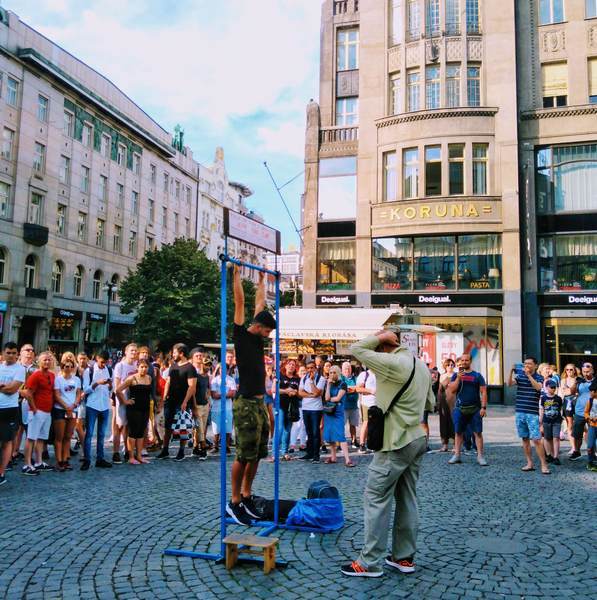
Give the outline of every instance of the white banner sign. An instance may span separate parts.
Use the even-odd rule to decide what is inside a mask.
[[[436,335],[436,364],[441,367],[443,360],[450,358],[455,361],[464,351],[464,338],[462,333],[456,333],[443,332]]]
[[[280,255],[280,232],[274,229],[237,212],[225,208],[224,221],[224,234],[226,235]]]
[[[400,344],[408,349],[414,356],[418,356],[418,333],[414,332],[400,332]]]

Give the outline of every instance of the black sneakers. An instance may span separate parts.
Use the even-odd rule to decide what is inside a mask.
[[[575,451],[569,456],[569,460],[571,461],[575,461],[581,458],[581,453],[577,451]]]
[[[182,461],[186,458],[185,457],[184,447],[180,447],[180,448],[174,460],[178,462]]]
[[[82,459],[84,460],[81,462],[80,469],[81,471],[85,471],[89,470],[90,466],[90,461],[86,459]]]
[[[123,464],[122,458],[118,452],[114,452],[116,453],[113,453],[112,462],[113,464],[117,464],[118,465]]]
[[[242,504],[247,514],[251,517],[255,519],[260,519],[264,516],[255,505],[253,499],[254,496],[246,497],[242,496]]]
[[[95,468],[112,468],[112,464],[107,461],[103,459],[98,459],[100,460],[96,460],[95,466],[97,467]]]
[[[235,504],[230,501],[226,507],[226,513],[238,524],[247,526],[252,524],[251,518],[247,512],[242,502]]]
[[[169,459],[170,457],[168,448],[163,448],[156,458],[159,459]]]

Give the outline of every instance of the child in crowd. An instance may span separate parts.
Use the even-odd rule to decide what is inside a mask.
[[[550,378],[546,380],[542,394],[541,392],[539,418],[543,435],[543,440],[547,462],[560,465],[559,455],[563,400],[560,396],[556,394],[557,385],[556,381]]]
[[[588,463],[587,468],[591,471],[597,471],[596,447],[597,439],[597,378],[591,384],[589,388],[590,397],[586,404],[584,413],[588,428],[587,441]]]

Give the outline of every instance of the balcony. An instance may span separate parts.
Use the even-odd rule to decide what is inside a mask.
[[[35,246],[43,246],[47,244],[48,240],[49,230],[47,227],[30,223],[24,223],[23,232],[23,238],[25,242]]]
[[[25,295],[27,298],[31,298],[43,300],[47,299],[47,289],[31,288],[25,288]]]
[[[358,126],[334,126],[332,127],[322,127],[320,130],[319,140],[320,144],[320,154],[324,154],[330,156],[341,156],[351,154],[356,154],[358,150]]]

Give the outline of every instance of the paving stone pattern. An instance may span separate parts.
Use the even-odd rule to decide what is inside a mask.
[[[462,465],[447,466],[448,454],[426,454],[419,484],[421,522],[416,574],[404,575],[388,570],[383,578],[366,580],[343,577],[338,566],[356,557],[362,542],[363,489],[370,457],[354,456],[358,468],[348,470],[341,465],[315,465],[296,462],[281,465],[281,497],[290,499],[304,496],[311,480],[327,478],[341,490],[347,523],[343,530],[326,536],[282,531],[278,555],[290,563],[266,576],[258,565],[240,565],[229,573],[221,563],[163,555],[165,547],[218,551],[219,542],[219,472],[217,460],[156,461],[146,466],[121,465],[108,471],[45,473],[35,478],[8,473],[9,482],[0,489],[0,597],[13,599],[98,598],[104,599],[229,598],[307,599],[436,598],[528,599],[573,597],[577,600],[594,598],[597,582],[595,563],[595,497],[597,477],[585,469],[585,460],[554,467],[552,476],[521,472],[522,452],[515,438],[513,416],[507,409],[496,409],[486,421],[489,468],[480,468],[469,454]],[[273,484],[273,464],[262,464],[255,492],[267,495]],[[437,432],[437,420],[431,417],[432,432]]]

